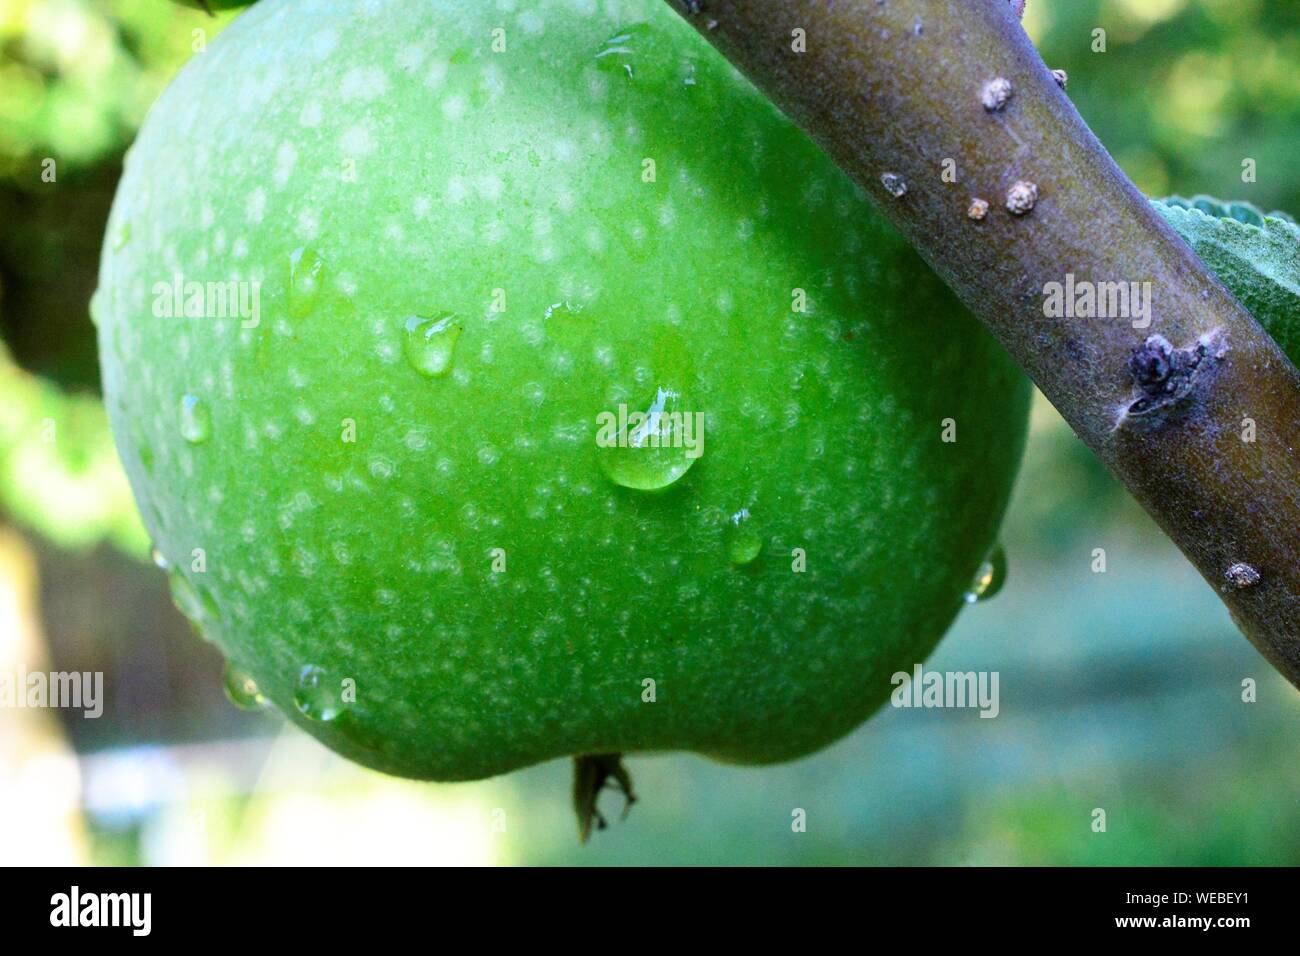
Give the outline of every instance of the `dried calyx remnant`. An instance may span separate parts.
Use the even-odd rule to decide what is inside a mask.
[[[575,811],[578,818],[580,841],[587,842],[594,824],[597,829],[605,829],[608,824],[596,805],[601,792],[611,781],[624,796],[623,817],[627,815],[636,798],[630,776],[622,763],[621,754],[578,755],[574,760],[574,774],[573,795]]]
[[[1175,348],[1164,336],[1152,335],[1130,355],[1128,370],[1142,394],[1124,409],[1123,418],[1159,418],[1179,407],[1203,387],[1227,349],[1215,332],[1201,337],[1188,348]]]

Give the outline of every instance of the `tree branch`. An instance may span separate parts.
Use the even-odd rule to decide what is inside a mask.
[[[1271,339],[1151,208],[1094,137],[1039,56],[1008,4],[990,0],[667,0],[813,137],[874,201],[1012,354],[1080,436],[1123,482],[1218,592],[1251,642],[1293,683],[1300,687],[1300,479],[1300,374]],[[1048,317],[1043,306],[1049,283],[1066,283],[1068,274],[1078,283],[1151,283],[1150,326],[1129,318]],[[955,161],[957,183],[940,178],[948,159]],[[1157,616],[1168,597],[1152,593],[1150,615]],[[1255,441],[1244,441],[1245,417],[1255,421]],[[976,198],[989,203],[983,219],[971,205]],[[799,52],[797,29],[805,32],[805,52]]]

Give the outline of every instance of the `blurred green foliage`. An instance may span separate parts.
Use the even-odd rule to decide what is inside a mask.
[[[1090,126],[1141,190],[1151,196],[1206,193],[1229,199],[1247,199],[1262,208],[1300,212],[1300,177],[1296,173],[1300,136],[1300,4],[1292,0],[1029,0],[1025,21],[1049,66],[1069,72],[1069,95]],[[1258,182],[1242,182],[1242,160],[1256,160]],[[1093,52],[1095,29],[1105,29],[1106,52]]]
[[[65,547],[82,547],[106,538],[131,553],[144,557],[149,554],[149,543],[112,444],[103,403],[91,395],[70,394],[18,368],[0,343],[0,504],[23,523]]]
[[[98,380],[94,331],[89,318],[89,302],[96,283],[100,246],[123,155],[156,95],[194,51],[208,42],[229,18],[216,19],[157,0],[0,0],[0,269],[0,337],[9,347],[0,346],[0,509],[63,545],[82,547],[107,538],[135,555],[149,552],[109,438],[104,410],[94,394]]]
[[[155,0],[6,0],[0,7],[0,179],[34,188],[39,182],[40,160],[50,156],[69,172],[113,157],[128,145],[154,99],[180,66],[226,22]]]

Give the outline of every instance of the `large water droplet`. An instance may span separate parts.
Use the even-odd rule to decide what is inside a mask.
[[[314,308],[323,284],[325,265],[324,261],[315,251],[308,248],[297,248],[290,256],[290,268],[288,290],[288,307],[291,317],[302,318],[309,314]]]
[[[617,412],[602,412],[598,419],[597,442],[601,467],[609,479],[621,486],[637,490],[656,490],[670,486],[684,475],[701,455],[703,447],[703,416],[684,407],[678,392],[661,387],[644,413],[620,406]]]
[[[745,565],[757,558],[762,549],[763,540],[748,509],[743,508],[728,519],[727,530],[727,548],[729,560],[736,565]]]
[[[1004,548],[999,543],[979,568],[970,588],[963,597],[967,604],[987,600],[996,595],[1004,585],[1007,574],[1007,560]]]
[[[227,661],[223,676],[223,686],[228,699],[238,708],[244,710],[256,710],[264,708],[267,703],[253,678],[246,672],[232,663]]]
[[[323,669],[315,665],[307,665],[302,668],[294,692],[294,703],[299,712],[310,719],[326,722],[336,719],[342,709],[341,686],[333,686]]]
[[[407,360],[414,369],[427,377],[437,377],[446,373],[452,364],[455,347],[463,328],[452,313],[444,312],[431,317],[412,316],[406,320],[404,350]]]
[[[182,437],[191,444],[201,444],[209,438],[211,431],[211,420],[210,413],[205,402],[195,395],[187,394],[182,397],[180,404],[180,429]]]

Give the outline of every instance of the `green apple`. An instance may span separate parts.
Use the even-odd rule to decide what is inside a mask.
[[[178,76],[153,109],[130,155],[108,228],[97,313],[106,395],[121,458],[180,603],[230,660],[237,697],[269,701],[334,750],[392,774],[439,780],[480,778],[557,756],[686,749],[727,761],[763,763],[810,753],[854,728],[889,695],[891,674],[924,659],[951,622],[993,546],[1026,434],[1028,384],[1012,362],[830,161],[660,1],[544,0],[503,4],[391,0],[263,0],[243,14]]]

